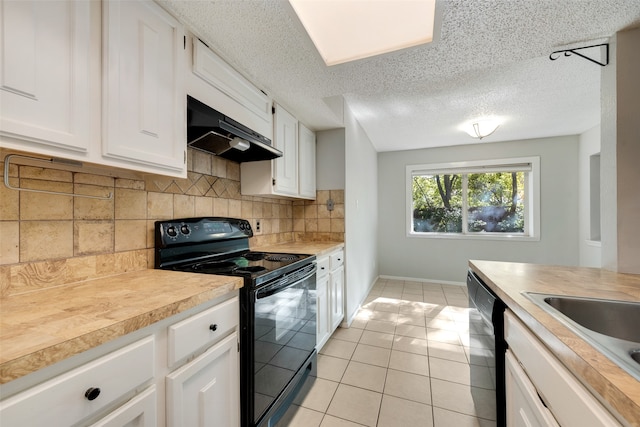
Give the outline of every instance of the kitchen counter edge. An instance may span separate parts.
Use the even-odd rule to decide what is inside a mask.
[[[153,269],[148,269],[91,279],[13,296],[1,298],[0,331],[0,384],[4,384],[22,377],[187,310],[240,289],[243,285],[242,279],[235,277],[205,275]]]
[[[640,383],[596,349],[522,294],[524,292],[532,292],[633,301],[640,301],[640,276],[612,272],[595,268],[560,266],[477,260],[469,260],[469,266],[496,294],[508,307],[561,362],[584,385],[607,407],[614,413],[621,415],[629,425],[638,426],[640,422]]]

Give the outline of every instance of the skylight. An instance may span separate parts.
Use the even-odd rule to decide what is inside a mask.
[[[324,61],[329,66],[365,58],[431,42],[433,38],[435,6],[435,0],[289,0],[289,1]]]

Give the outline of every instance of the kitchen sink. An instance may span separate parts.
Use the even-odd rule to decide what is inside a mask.
[[[640,381],[640,326],[640,302],[634,302],[547,294],[527,292],[522,292],[525,296],[591,344],[615,363]]]

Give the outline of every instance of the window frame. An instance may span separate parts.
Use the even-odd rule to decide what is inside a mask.
[[[480,160],[443,163],[406,165],[406,237],[421,238],[479,240],[522,241],[540,241],[540,157],[536,156],[526,157]],[[524,208],[525,222],[525,233],[479,232],[467,232],[467,179],[462,179],[463,189],[463,231],[459,233],[433,232],[413,232],[413,195],[412,188],[413,176],[423,174],[455,174],[488,173],[502,171],[508,171],[510,167],[514,168],[521,167],[526,164],[531,169],[525,173],[525,204]]]

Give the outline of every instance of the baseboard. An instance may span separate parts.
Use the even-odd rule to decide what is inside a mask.
[[[418,278],[405,277],[393,276],[381,275],[377,278],[388,280],[396,280],[411,281],[431,283],[438,284],[452,285],[459,286],[467,286],[465,281],[460,282],[456,281],[449,281],[432,279]]]
[[[350,315],[345,315],[344,319],[340,325],[340,327],[347,328],[350,326],[359,310],[360,310],[364,301],[368,296],[372,289],[375,284],[380,277],[381,276],[377,276],[369,286],[366,292],[357,306],[353,313],[348,314]]]

